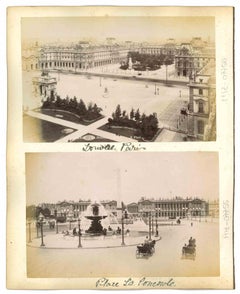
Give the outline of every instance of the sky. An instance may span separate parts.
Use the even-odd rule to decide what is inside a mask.
[[[45,18],[41,17],[31,18],[22,18],[22,35],[23,41],[31,40],[43,42],[72,42],[91,39],[94,41],[102,41],[108,37],[113,37],[120,41],[124,41],[128,40],[132,41],[149,42],[164,42],[169,38],[174,38],[178,41],[184,41],[189,40],[193,37],[201,37],[205,40],[209,39],[213,42],[215,38],[215,29],[214,17],[139,17],[112,17],[106,16],[104,17],[69,17],[61,18],[57,17]]]
[[[79,199],[104,200],[120,200],[129,203],[138,201],[142,197],[159,199],[160,198],[171,198],[176,196],[185,197],[198,197],[207,200],[214,200],[219,197],[218,192],[218,157],[216,152],[134,152],[124,153],[118,152],[108,153],[104,152],[84,153],[26,153],[26,179],[27,205],[44,203],[54,203],[65,200],[71,200],[78,201]],[[118,172],[120,175],[118,180]]]

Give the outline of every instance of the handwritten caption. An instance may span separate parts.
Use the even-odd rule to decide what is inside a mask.
[[[223,226],[224,234],[223,232],[224,239],[228,239],[230,236],[230,205],[229,200],[225,200],[224,202],[223,200],[223,212],[224,228]]]
[[[229,91],[227,82],[228,76],[228,63],[227,58],[222,58],[221,61],[221,69],[220,71],[222,80],[221,83],[221,100],[223,101],[227,101],[228,99],[227,100],[228,95],[228,91]]]
[[[120,145],[116,144],[108,144],[110,143],[104,144],[97,144],[87,143],[82,147],[82,151],[88,152],[97,151],[119,151],[121,152],[142,151],[146,150],[146,147],[142,146],[141,143],[135,143],[127,142],[125,143],[121,143]]]
[[[176,285],[175,281],[172,278],[164,280],[152,280],[145,278],[147,277],[143,277],[138,279],[134,278],[128,278],[124,280],[121,282],[119,282],[115,280],[107,278],[101,278],[96,281],[96,288],[111,288],[130,287],[137,287],[152,288],[167,287],[174,288]]]

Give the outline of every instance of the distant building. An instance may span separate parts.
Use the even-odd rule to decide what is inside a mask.
[[[209,202],[209,216],[213,218],[219,218],[219,200],[216,200]]]
[[[191,217],[199,217],[208,215],[208,203],[205,201],[197,198],[193,199],[184,198],[176,197],[171,199],[147,200],[149,199],[140,200],[138,203],[138,210],[139,214],[143,217],[148,217],[149,213],[153,214],[156,218],[175,218],[182,217],[180,218]]]
[[[169,199],[141,199],[137,202],[126,204],[123,205],[124,210],[126,209],[130,220],[137,217],[145,218],[147,219],[150,214],[157,218],[186,218],[203,217],[209,215],[209,203],[204,200],[196,198],[186,198],[177,197]],[[41,209],[47,208],[51,211],[51,215],[57,217],[64,217],[67,219],[78,218],[87,208],[91,202],[90,200],[79,200],[78,202],[74,201],[65,201],[59,202],[55,204],[49,204],[45,203],[37,206],[43,208]],[[113,200],[111,201],[101,201],[101,203],[109,214],[109,216],[117,216],[117,201]],[[210,210],[216,212],[216,208]]]
[[[158,55],[165,55],[174,59],[174,56],[177,54],[178,50],[178,46],[175,44],[174,39],[168,39],[168,41],[166,44],[162,45],[145,45],[141,47],[139,51],[141,54]]]
[[[138,203],[134,202],[133,203],[127,204],[126,207],[128,213],[131,218],[136,217],[138,217],[139,214],[138,209]]]
[[[89,46],[91,45],[82,46],[82,43],[74,47],[70,48],[53,47],[47,48],[42,48],[40,52],[39,61],[39,67],[41,70],[45,69],[52,70],[71,71],[75,72],[92,68],[114,64],[128,61],[127,60],[128,50],[126,47],[120,46],[116,44],[111,46]]]
[[[22,70],[25,71],[34,71],[39,70],[39,53],[40,49],[38,43],[36,42],[37,43],[28,45],[30,44],[24,45],[23,43],[22,54]]]
[[[191,79],[189,85],[189,102],[188,125],[188,136],[198,140],[210,141],[216,139],[216,102],[215,67],[215,63],[212,59],[208,64]]]
[[[177,54],[175,56],[175,70],[176,76],[181,77],[181,76],[186,77],[192,78],[195,75],[207,65],[210,61],[215,59],[215,55],[213,54],[209,54],[202,51],[202,47],[197,49],[193,47],[191,43],[182,43],[179,49]]]
[[[33,78],[33,84],[35,96],[41,96],[46,98],[47,97],[53,98],[56,94],[56,87],[57,83],[56,78],[52,77],[49,76],[48,72],[42,72],[41,76]]]
[[[117,201],[113,200],[111,201],[101,201],[101,203],[104,207],[106,210],[107,211],[111,213],[116,216],[117,216]]]

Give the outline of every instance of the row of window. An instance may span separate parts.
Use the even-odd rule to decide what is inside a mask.
[[[187,62],[178,62],[177,65],[179,67],[187,67],[191,68],[192,67],[197,67],[199,68],[204,66],[204,64],[202,64],[199,62],[195,63]]]

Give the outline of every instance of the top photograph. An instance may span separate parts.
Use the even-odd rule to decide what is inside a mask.
[[[107,16],[51,17],[22,17],[21,22],[22,86],[23,96],[23,141],[31,143],[52,142],[62,143],[91,142],[159,142],[216,141],[216,93],[215,38],[215,17],[208,16],[190,17],[173,16],[169,17],[157,16]]]

